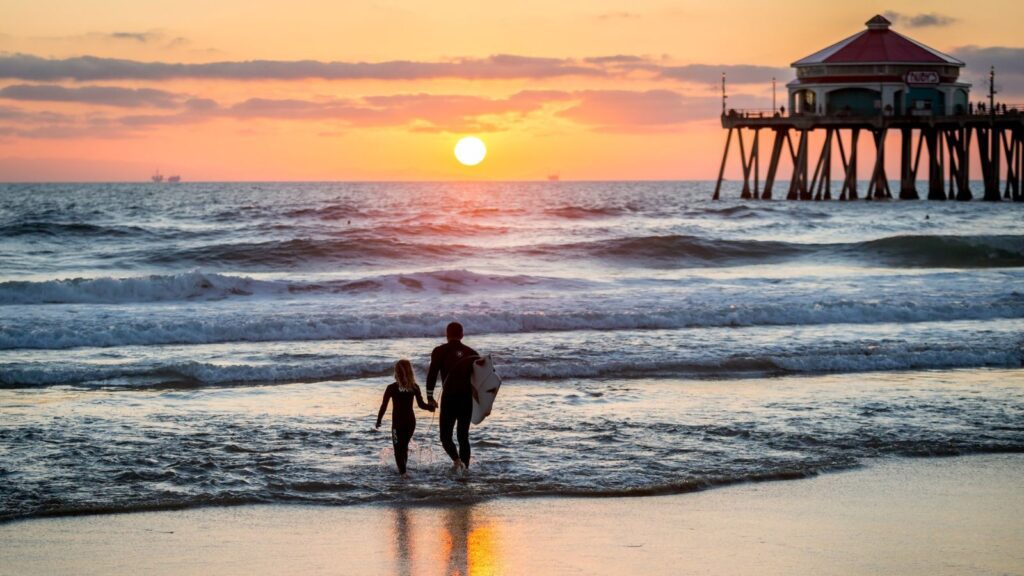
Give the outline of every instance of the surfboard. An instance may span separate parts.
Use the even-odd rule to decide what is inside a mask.
[[[490,413],[502,381],[495,371],[490,355],[486,355],[474,361],[471,382],[475,392],[473,400],[473,407],[471,420],[473,424],[480,424]]]

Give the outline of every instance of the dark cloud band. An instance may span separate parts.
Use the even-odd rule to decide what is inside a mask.
[[[600,76],[605,72],[599,67],[562,59],[529,57],[512,55],[496,55],[485,58],[467,58],[444,62],[394,61],[373,63],[365,62],[325,62],[312,60],[284,61],[269,60],[233,61],[188,64],[184,63],[149,62],[88,56],[60,59],[49,59],[27,54],[0,55],[0,78],[51,82],[63,80],[80,81],[134,80],[153,81],[187,78],[198,79],[259,80],[295,80],[315,78],[333,80],[415,80],[437,78],[493,79],[544,78],[571,76]]]

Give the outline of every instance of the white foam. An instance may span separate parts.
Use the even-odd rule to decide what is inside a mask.
[[[698,377],[711,375],[844,372],[973,367],[1019,367],[1024,360],[1023,335],[1015,319],[943,323],[822,326],[794,330],[786,327],[712,328],[621,332],[613,339],[601,332],[509,334],[473,337],[471,345],[494,355],[497,367],[504,379],[550,379],[667,377]],[[116,361],[103,348],[9,352],[10,361],[0,366],[0,385],[25,387],[83,383],[108,386],[145,386],[170,383],[186,385],[341,380],[389,376],[395,358],[410,357],[422,375],[427,355],[435,340],[387,340],[283,343],[279,342],[122,349]]]

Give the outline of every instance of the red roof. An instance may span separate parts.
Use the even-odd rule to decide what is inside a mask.
[[[963,66],[963,62],[917,42],[889,29],[891,23],[882,16],[876,16],[867,22],[868,28],[840,42],[796,62],[792,65],[799,66],[818,64],[896,63],[945,64]]]

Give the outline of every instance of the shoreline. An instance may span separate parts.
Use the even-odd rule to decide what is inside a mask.
[[[817,475],[798,482],[750,482],[684,494],[636,497],[569,497],[501,498],[470,504],[364,504],[337,506],[275,504],[195,508],[186,510],[23,519],[0,524],[0,574],[81,574],[290,573],[412,574],[427,573],[512,574],[576,573],[603,574],[643,573],[790,574],[955,574],[1024,573],[1024,493],[1018,487],[1024,464],[1021,454],[985,454],[953,457],[880,459],[854,469]]]

